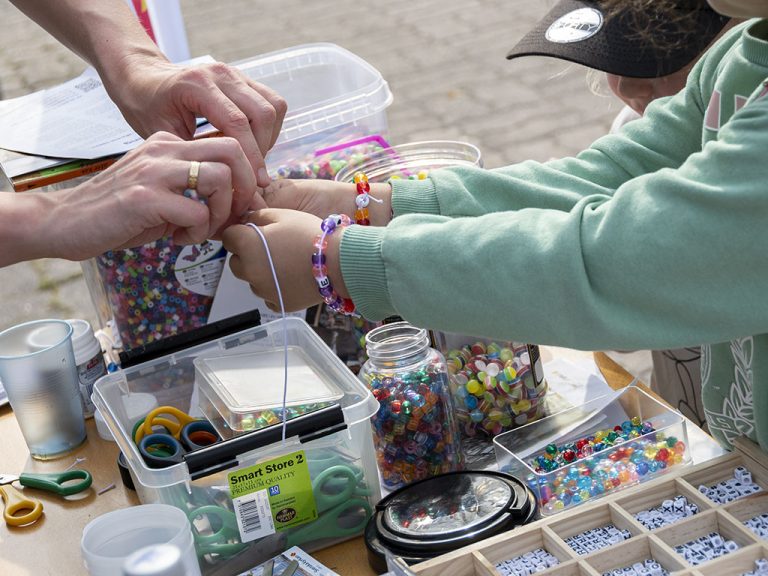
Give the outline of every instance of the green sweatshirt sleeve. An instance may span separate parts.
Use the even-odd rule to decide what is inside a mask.
[[[432,172],[426,181],[393,180],[392,204],[395,217],[407,214],[437,214],[450,217],[477,216],[492,212],[536,208],[569,211],[585,197],[596,194],[610,196],[627,180],[665,168],[677,168],[690,155],[701,148],[703,115],[711,92],[711,84],[721,60],[733,47],[740,34],[741,26],[713,49],[690,73],[686,90],[674,97],[658,99],[650,105],[644,118],[631,122],[617,135],[608,135],[599,139],[589,148],[574,158],[566,158],[545,163],[530,161],[492,170],[467,167],[448,168]]]
[[[744,334],[763,333],[768,326],[768,309],[764,304],[763,287],[768,285],[768,226],[764,225],[768,207],[764,176],[765,151],[768,147],[768,98],[754,102],[735,114],[714,141],[702,148],[692,142],[701,130],[706,88],[701,83],[686,94],[650,108],[641,126],[601,140],[569,165],[570,173],[558,170],[556,175],[529,165],[492,172],[452,170],[447,185],[440,172],[427,182],[404,185],[436,200],[440,214],[411,211],[396,218],[385,228],[350,227],[343,235],[340,258],[345,282],[358,308],[367,318],[378,319],[394,313],[417,325],[453,332],[588,349],[621,348],[659,348],[725,341]],[[536,203],[535,198],[551,188],[559,189],[559,200]],[[688,117],[681,109],[681,97],[698,102],[698,110]],[[765,267],[744,264],[766,262]]]

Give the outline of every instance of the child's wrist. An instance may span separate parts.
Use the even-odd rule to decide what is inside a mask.
[[[360,185],[356,182],[347,202],[349,207],[347,213],[352,221],[360,225],[385,226],[390,222],[392,214],[391,201],[391,187],[389,183],[370,183],[367,190],[361,190]]]
[[[338,238],[344,228],[352,223],[350,218],[346,215],[333,214],[322,221],[320,233],[313,239],[312,268],[312,274],[322,299],[331,310],[349,315],[354,314],[355,306],[349,298],[343,281],[339,259],[339,243]]]

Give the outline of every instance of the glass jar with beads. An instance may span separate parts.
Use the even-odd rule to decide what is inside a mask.
[[[431,346],[427,330],[415,327],[405,322],[396,322],[373,329],[366,336],[366,350],[368,358],[358,375],[379,402],[379,411],[371,418],[379,469],[385,488],[394,489],[417,480],[462,468],[462,459],[453,403],[449,388],[447,367],[443,356]]]
[[[445,356],[449,377],[449,384],[456,412],[456,417],[462,439],[462,451],[465,463],[469,468],[482,468],[495,463],[492,440],[497,435],[535,421],[553,411],[568,407],[557,405],[563,402],[547,394],[548,386],[543,374],[539,347],[530,344],[433,331],[432,336],[433,346]]]

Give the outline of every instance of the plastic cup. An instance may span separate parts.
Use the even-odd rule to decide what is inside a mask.
[[[5,389],[31,456],[36,459],[44,460],[58,457],[81,445],[86,437],[86,433],[76,365],[71,340],[73,329],[65,320],[39,320],[18,325],[0,333],[0,382]]]
[[[147,504],[113,511],[102,515],[93,520],[84,528],[81,543],[81,553],[86,568],[91,576],[122,576],[127,559],[136,552],[147,547],[162,544],[169,544],[178,548],[181,554],[186,576],[200,576],[201,573],[194,546],[194,540],[190,523],[185,513],[176,507],[164,504]]]

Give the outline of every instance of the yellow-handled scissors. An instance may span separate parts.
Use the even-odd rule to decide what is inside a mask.
[[[85,490],[92,485],[92,476],[87,470],[74,469],[58,473],[24,473],[20,475],[0,474],[0,496],[5,503],[5,508],[3,514],[4,521],[10,526],[22,526],[33,523],[41,517],[43,510],[43,504],[35,498],[26,496],[10,485],[17,480],[22,486],[48,491],[63,496],[69,496]]]

